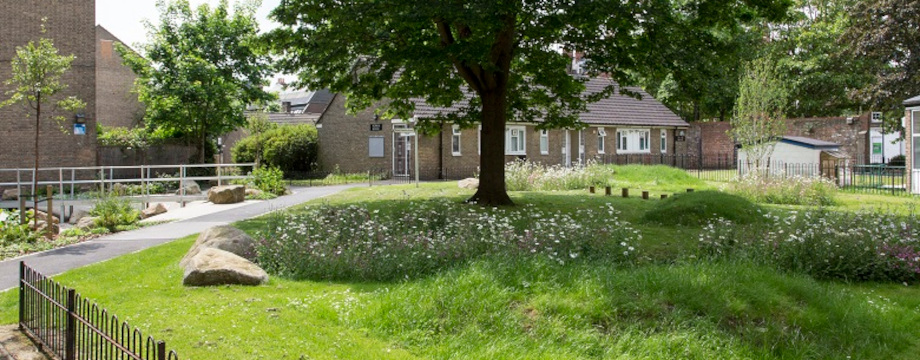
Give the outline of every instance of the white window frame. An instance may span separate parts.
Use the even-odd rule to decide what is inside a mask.
[[[541,155],[549,155],[549,139],[548,130],[540,130],[540,149]]]
[[[598,146],[597,153],[600,154],[605,154],[606,150],[606,139],[607,135],[606,131],[604,127],[600,127],[597,129],[598,139]]]
[[[385,158],[385,149],[386,145],[384,136],[369,136],[368,141],[368,152],[369,158]],[[375,153],[374,145],[375,141],[379,141],[379,153]]]
[[[905,165],[912,166],[914,173],[911,175],[915,177],[920,175],[920,157],[914,156],[918,153],[917,149],[920,144],[920,111],[911,111],[911,118],[909,119],[912,130],[912,135],[911,137],[912,141],[911,146],[912,164],[907,164]],[[917,179],[911,180],[916,184],[920,183]]]
[[[667,130],[665,129],[661,129],[660,132],[660,140],[661,138],[660,149],[662,154],[666,154],[668,149],[668,141]]]
[[[617,154],[646,154],[651,153],[650,143],[651,135],[651,129],[617,129]]]
[[[453,156],[462,156],[462,143],[461,141],[462,131],[458,125],[452,125],[451,148]]]
[[[512,155],[517,156],[522,155],[526,155],[526,126],[508,126],[506,129],[506,155]]]

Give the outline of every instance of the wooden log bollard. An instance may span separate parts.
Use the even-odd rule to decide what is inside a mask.
[[[596,193],[596,189],[595,186],[591,186],[590,188],[589,186],[589,191],[591,194],[595,194]]]
[[[663,200],[668,198],[668,195],[666,194],[662,194],[661,197],[662,201]]]
[[[612,194],[612,188],[610,186],[606,186],[605,189],[605,196],[611,196]]]
[[[693,193],[694,191],[694,189],[690,188],[688,189],[687,190],[688,193]]]
[[[649,191],[643,191],[642,194],[642,198],[645,200],[649,200],[650,195]]]
[[[627,188],[623,188],[622,191],[622,197],[624,198],[628,198],[629,196],[629,189]]]

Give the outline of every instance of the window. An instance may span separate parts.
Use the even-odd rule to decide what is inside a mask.
[[[604,154],[606,149],[605,142],[607,134],[604,128],[598,128],[598,141],[597,152],[600,154]]]
[[[526,150],[525,127],[521,126],[513,126],[507,128],[506,135],[506,155],[526,155]]]
[[[668,143],[667,130],[661,128],[660,133],[661,140],[660,147],[661,153],[667,153],[667,148]]]
[[[541,130],[540,133],[540,151],[542,155],[548,155],[549,153],[549,143],[548,130]]]
[[[872,112],[871,115],[871,119],[872,123],[881,123],[883,120],[883,113],[881,112]]]
[[[370,136],[369,139],[369,157],[374,158],[380,158],[384,157],[384,137],[380,136]]]
[[[617,153],[650,153],[650,130],[646,129],[626,129],[626,130],[617,130]]]
[[[461,128],[457,125],[452,125],[452,156],[461,156]]]
[[[920,170],[920,111],[915,111],[912,113],[913,121],[913,141],[912,145],[913,157],[913,167],[915,171]],[[916,171],[913,176],[918,176]],[[917,180],[914,180],[916,185]]]

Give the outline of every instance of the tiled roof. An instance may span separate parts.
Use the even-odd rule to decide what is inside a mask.
[[[917,96],[904,101],[903,105],[908,106],[920,106],[920,96]]]
[[[320,90],[318,91],[299,91],[283,93],[279,96],[281,102],[290,102],[292,106],[304,106],[308,104],[330,104],[332,97],[332,93],[327,90]]]
[[[316,124],[321,114],[315,113],[296,114],[294,113],[266,113],[269,122],[282,125],[295,124]],[[249,116],[255,113],[248,113],[247,116]]]
[[[654,126],[683,127],[689,127],[688,123],[683,120],[668,108],[641,89],[636,87],[626,87],[631,91],[642,95],[640,100],[625,95],[615,94],[598,102],[588,105],[588,111],[581,114],[581,121],[587,124],[596,125]],[[429,105],[422,99],[412,99],[416,106],[415,116],[419,118],[429,118],[458,111],[468,105],[468,101],[460,101],[449,107],[437,107]],[[601,91],[607,86],[615,83],[608,79],[594,78],[586,83],[586,93],[593,94]],[[472,97],[471,92],[466,98]]]

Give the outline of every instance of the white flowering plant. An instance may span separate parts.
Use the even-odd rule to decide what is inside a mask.
[[[838,212],[821,209],[814,209],[787,213],[763,213],[764,221],[756,224],[740,225],[724,219],[716,219],[704,227],[699,239],[702,256],[732,259],[742,258],[774,266],[782,270],[807,274],[819,279],[833,279],[849,281],[882,281],[915,282],[920,281],[920,219],[914,214],[907,216],[874,212]]]
[[[555,191],[586,189],[592,186],[605,186],[609,184],[614,174],[614,169],[608,166],[598,165],[593,160],[584,165],[569,167],[558,165],[549,166],[527,161],[518,161],[506,164],[505,174],[507,191]]]
[[[633,261],[636,257],[636,245],[641,238],[638,230],[618,218],[619,212],[610,205],[592,209],[580,209],[573,213],[541,210],[532,205],[516,209],[486,209],[443,200],[413,201],[393,209],[373,210],[365,206],[315,206],[296,213],[278,213],[268,220],[267,230],[258,234],[257,260],[269,273],[297,279],[332,280],[371,280],[378,281],[419,277],[481,257],[528,256],[544,257],[561,266],[585,259],[599,259],[617,262]]]
[[[26,219],[26,224],[21,224],[21,217],[18,210],[11,211],[0,209],[0,246],[6,246],[12,244],[27,242],[31,243],[35,241],[39,238],[39,234],[32,230],[28,224],[33,218],[31,210],[27,212]]]
[[[750,173],[730,183],[730,190],[755,202],[773,204],[796,205],[829,206],[835,204],[835,197],[838,189],[835,183],[828,179],[821,177],[789,176],[767,176],[754,173]]]

